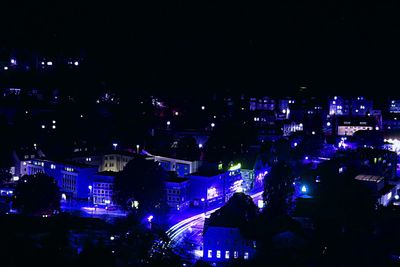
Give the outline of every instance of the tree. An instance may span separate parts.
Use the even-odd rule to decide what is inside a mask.
[[[243,193],[234,193],[225,205],[215,212],[211,214],[208,225],[237,227],[241,228],[248,225],[248,223],[256,218],[258,214],[258,207],[254,203],[251,197]]]
[[[18,210],[21,214],[34,215],[52,214],[60,209],[60,192],[55,180],[51,177],[41,173],[34,175],[26,175],[21,178],[18,183],[14,191],[13,208]]]
[[[270,174],[264,178],[264,189],[263,198],[266,203],[266,207],[264,210],[268,216],[274,217],[288,214],[292,208],[293,202],[293,194],[294,192],[292,172],[290,168],[286,163],[280,161],[272,166]]]
[[[121,206],[126,208],[129,210],[141,213],[152,212],[150,213],[164,212],[166,205],[164,187],[164,181],[167,177],[167,174],[158,163],[151,160],[147,160],[144,158],[135,158],[128,163],[122,172],[118,174],[115,180],[116,200]]]

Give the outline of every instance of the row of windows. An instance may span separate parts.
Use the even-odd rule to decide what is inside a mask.
[[[168,201],[174,201],[179,202],[180,201],[180,197],[172,197],[168,196],[167,200],[168,198]],[[183,197],[182,200],[183,202]]]
[[[225,251],[224,259],[230,259],[231,255],[230,251]],[[213,252],[212,250],[208,250],[207,253],[207,257],[209,258],[213,258]],[[239,254],[238,251],[234,251],[233,254],[233,258],[235,259],[239,258]],[[217,250],[216,253],[215,257],[219,259],[220,257],[221,259],[221,250]],[[243,257],[245,260],[249,259],[249,254],[248,252],[244,252]]]
[[[113,188],[113,184],[109,183],[94,183],[94,187],[97,188]]]
[[[71,191],[76,191],[76,176],[67,174],[63,174],[62,183],[62,187],[64,190]]]
[[[111,190],[98,190],[94,189],[93,192],[95,194],[100,194],[109,195],[113,195],[113,191]]]
[[[104,166],[107,167],[114,167],[114,163],[108,163],[110,164],[105,163]]]
[[[167,189],[167,193],[170,194],[180,195],[180,190]]]

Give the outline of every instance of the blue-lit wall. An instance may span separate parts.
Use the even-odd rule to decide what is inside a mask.
[[[203,251],[203,259],[208,262],[222,262],[231,261],[235,259],[240,259],[247,260],[252,258],[255,254],[256,242],[251,240],[247,240],[242,237],[238,228],[218,227],[208,226],[203,237],[204,242]]]
[[[81,199],[87,199],[90,195],[89,185],[92,185],[93,180],[93,176],[97,171],[97,167],[92,167],[88,168],[75,166],[73,165],[44,160],[33,160],[26,164],[27,169],[26,174],[31,175],[41,172],[52,177],[56,180],[57,184],[60,188],[61,192],[66,194],[69,197]],[[69,180],[75,182],[73,187],[67,187],[65,183],[65,177],[70,177]]]

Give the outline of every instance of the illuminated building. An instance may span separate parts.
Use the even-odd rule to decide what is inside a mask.
[[[103,155],[102,160],[99,167],[99,172],[108,171],[118,172],[123,170],[128,162],[133,159],[136,155],[136,154],[130,152],[122,151],[114,151],[116,152],[111,152]]]
[[[389,107],[388,111],[391,113],[400,113],[400,100],[396,99],[391,99],[389,102]]]
[[[353,135],[356,131],[365,130],[376,130],[377,124],[374,118],[368,117],[364,117],[366,118],[342,118],[338,119],[337,124],[337,135],[340,136],[353,136]]]
[[[189,196],[192,206],[201,206],[201,199],[205,199],[205,204],[207,205],[214,202],[223,203],[233,195],[233,193],[242,191],[242,181],[240,173],[240,169],[228,170],[228,171],[200,168],[199,172],[191,173],[185,177],[189,179],[190,185]]]
[[[166,193],[166,200],[168,205],[172,208],[177,210],[181,210],[187,207],[188,207],[189,203],[188,193],[189,189],[189,179],[184,178],[180,178],[170,177],[168,179],[164,181]]]
[[[99,172],[93,176],[93,185],[92,187],[88,187],[90,195],[90,197],[93,201],[94,206],[95,205],[106,205],[104,206],[113,205],[114,203],[114,181],[117,174],[114,172]]]
[[[328,109],[329,111],[329,115],[344,116],[366,116],[373,108],[373,101],[369,100],[362,96],[351,98],[346,98],[338,96],[334,96],[334,97],[329,99],[329,105]]]
[[[275,110],[276,105],[276,101],[273,99],[268,98],[270,97],[263,97],[263,98],[256,99],[258,98],[250,98],[249,105],[249,107],[250,111],[263,110],[268,110],[272,111]]]
[[[255,254],[256,250],[256,241],[251,240],[244,238],[240,232],[239,228],[231,227],[213,226],[209,226],[205,228],[203,237],[204,243],[204,247],[203,260],[209,262],[226,262],[239,259],[244,260],[248,260],[252,258]]]
[[[39,173],[44,173],[52,177],[56,180],[61,192],[65,194],[67,198],[82,199],[86,200],[90,196],[90,192],[87,186],[92,185],[93,174],[97,173],[97,167],[89,165],[70,162],[65,162],[36,159],[23,161],[23,168],[21,171],[21,176],[26,175],[33,175]]]

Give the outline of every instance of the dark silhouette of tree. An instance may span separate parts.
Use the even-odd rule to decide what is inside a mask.
[[[116,200],[121,206],[137,213],[143,213],[147,212],[156,213],[161,213],[165,212],[166,206],[164,187],[164,181],[167,177],[167,174],[158,163],[151,160],[147,160],[144,158],[135,158],[128,163],[122,172],[118,174],[115,180]]]
[[[194,159],[198,160],[200,153],[196,140],[192,137],[184,137],[180,139],[179,139],[177,143],[176,151],[176,155],[178,158],[185,159],[190,159],[190,160]]]
[[[55,180],[51,177],[41,173],[34,175],[26,175],[21,178],[18,183],[14,191],[13,204],[13,208],[18,210],[21,214],[33,215],[52,214],[60,209],[60,192]]]
[[[258,214],[258,207],[254,203],[251,197],[243,193],[234,193],[225,205],[211,215],[207,223],[208,225],[219,226],[226,226],[237,227],[241,228],[247,225],[248,223],[256,218]]]
[[[263,197],[266,204],[264,211],[269,217],[279,216],[287,214],[290,212],[293,206],[293,192],[294,194],[293,180],[291,168],[285,163],[280,161],[272,166],[270,174],[264,178],[264,190]]]

